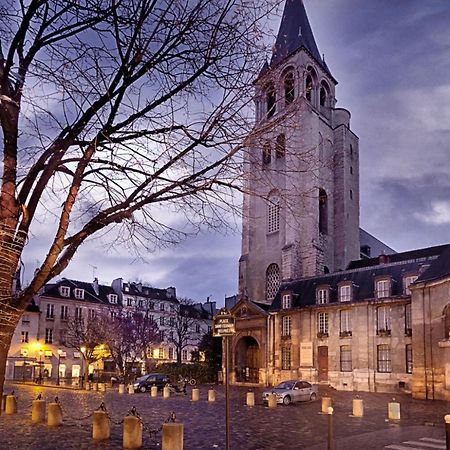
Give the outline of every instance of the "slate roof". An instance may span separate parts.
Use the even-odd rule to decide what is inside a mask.
[[[283,14],[279,30],[273,51],[272,57],[269,66],[273,67],[289,56],[297,51],[301,48],[305,48],[310,54],[325,70],[331,76],[330,72],[324,61],[321,57],[317,46],[314,37],[306,12],[304,5],[302,0],[286,0]]]
[[[95,292],[93,284],[81,281],[63,278],[61,280],[55,283],[45,285],[42,296],[63,299],[70,299],[75,301],[102,304],[109,304],[108,295],[111,294],[115,294],[114,290],[109,286],[98,284],[98,294]],[[66,297],[61,296],[59,289],[62,285],[70,288],[70,295]],[[84,299],[79,299],[75,298],[75,288],[84,289]]]
[[[124,283],[122,291],[124,295],[138,296],[154,300],[163,300],[178,303],[177,299],[169,294],[166,289],[162,289],[145,286],[133,282],[131,283]],[[128,290],[124,289],[128,288]]]
[[[445,277],[450,276],[450,245],[447,245],[445,249],[437,259],[430,265],[429,269],[422,274],[418,279],[417,282],[430,281],[441,278]]]
[[[281,294],[285,291],[292,291],[292,307],[304,307],[316,305],[316,288],[320,286],[330,286],[329,304],[336,304],[338,300],[338,284],[345,281],[353,284],[352,302],[365,301],[369,299],[374,299],[375,280],[377,277],[388,276],[392,279],[391,297],[403,296],[403,277],[407,275],[420,275],[419,280],[426,279],[431,275],[450,274],[450,244],[389,255],[389,262],[381,264],[379,258],[374,258],[366,260],[360,260],[350,263],[351,269],[340,272],[296,280],[282,284],[269,310],[281,310]],[[443,257],[445,264],[438,263]]]

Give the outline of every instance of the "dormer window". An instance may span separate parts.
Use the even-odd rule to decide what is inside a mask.
[[[385,298],[390,297],[391,293],[391,280],[389,279],[382,279],[376,281],[375,290],[375,294],[376,298]]]
[[[118,298],[117,294],[109,294],[109,302],[113,304],[116,304],[118,299]]]
[[[411,275],[409,276],[405,276],[403,280],[404,290],[404,294],[407,295],[411,295],[411,292],[409,288],[411,284],[415,282],[417,280],[418,276],[416,275]]]
[[[84,299],[84,290],[79,288],[75,288],[74,293],[75,298],[78,299]]]
[[[329,289],[328,287],[324,287],[322,288],[318,288],[316,292],[316,298],[317,304],[324,304],[329,303]]]
[[[350,284],[343,284],[345,285],[340,285],[338,289],[338,294],[339,302],[350,302],[352,299],[352,285]]]
[[[288,309],[292,307],[292,299],[291,294],[283,294],[282,299],[282,309]]]
[[[60,286],[59,290],[62,297],[69,297],[70,295],[70,288],[66,286]]]

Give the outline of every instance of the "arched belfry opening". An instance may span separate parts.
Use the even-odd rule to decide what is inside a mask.
[[[320,189],[319,192],[319,232],[323,234],[328,234],[328,199],[326,191],[324,189]]]
[[[261,364],[260,347],[256,339],[250,336],[243,337],[237,342],[235,350],[235,370],[236,382],[259,383],[259,371]]]

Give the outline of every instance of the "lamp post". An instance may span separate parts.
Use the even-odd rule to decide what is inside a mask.
[[[62,350],[60,349],[57,350],[58,356],[57,374],[57,381],[56,383],[59,387],[60,383],[60,360],[62,352]]]
[[[84,382],[84,383],[87,387],[88,379],[87,375],[88,367],[88,366],[85,353],[86,352],[86,348],[87,347],[83,346],[79,348],[82,354],[82,363],[84,359],[85,364],[84,371],[84,377],[83,374],[83,367],[82,365],[82,370],[81,381],[82,379],[81,385],[83,388],[83,380]]]
[[[39,384],[42,384],[42,360],[43,350],[40,349],[38,353],[39,353],[39,376],[38,381],[39,379]]]

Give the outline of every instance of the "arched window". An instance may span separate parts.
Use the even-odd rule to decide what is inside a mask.
[[[320,105],[321,107],[325,107],[329,106],[328,103],[329,93],[329,89],[327,84],[323,82],[321,83],[320,94]]]
[[[268,200],[267,211],[267,232],[270,233],[275,232],[279,230],[280,218],[280,201],[278,195],[270,195]]]
[[[276,110],[276,93],[274,85],[271,83],[267,86],[266,92],[266,96],[267,116],[268,118],[272,117],[275,114]]]
[[[276,157],[277,159],[282,158],[284,158],[286,151],[286,142],[285,135],[281,134],[277,136],[276,141]]]
[[[294,101],[295,97],[295,80],[293,72],[289,72],[285,75],[284,80],[284,88],[285,104],[288,105],[292,103]]]
[[[273,263],[268,266],[266,273],[266,296],[267,300],[273,300],[279,288],[280,284],[280,272],[278,264]]]
[[[329,233],[328,232],[328,201],[326,191],[320,188],[319,193],[319,232],[325,234]]]
[[[311,75],[309,74],[308,73],[306,80],[305,93],[306,99],[310,102],[312,101],[313,87],[313,80]]]
[[[271,160],[271,151],[270,144],[266,143],[263,147],[263,152],[262,157],[263,161],[263,165],[267,165],[270,164]]]

